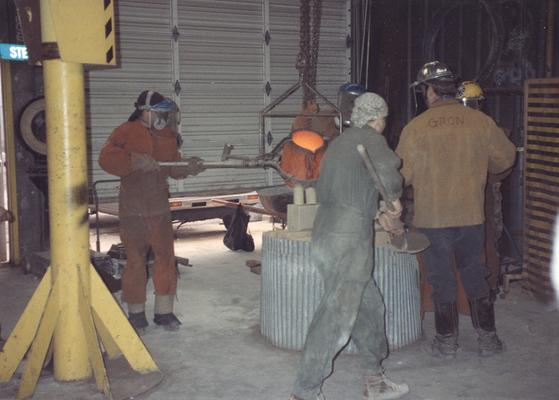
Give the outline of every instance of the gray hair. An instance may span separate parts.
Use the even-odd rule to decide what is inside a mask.
[[[353,126],[361,128],[366,125],[369,121],[388,116],[388,107],[384,99],[378,94],[370,92],[366,92],[355,99],[354,106],[352,111],[351,120]]]

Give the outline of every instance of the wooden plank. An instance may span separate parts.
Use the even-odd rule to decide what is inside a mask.
[[[528,87],[530,87],[530,85],[550,83],[555,83],[559,84],[559,78],[557,77],[549,77],[545,78],[537,78],[528,80],[527,83]]]
[[[559,208],[559,197],[558,199],[559,191],[559,187],[557,192],[549,191],[556,194],[545,193],[541,191],[538,191],[538,189],[546,190],[546,187],[541,188],[536,186],[537,185],[533,184],[538,182],[531,182],[529,194],[530,199],[527,196],[527,203],[536,202],[543,202],[547,200],[556,204],[556,207]],[[558,180],[556,183],[559,183],[559,177]]]
[[[528,228],[527,230],[527,234],[536,238],[538,238],[547,242],[547,243],[551,243],[553,240],[553,235],[551,232],[545,233],[538,231],[532,230]]]
[[[528,105],[533,104],[541,103],[550,104],[559,104],[559,97],[553,98],[548,97],[544,98],[529,97],[528,100]]]
[[[538,126],[534,126],[528,125],[527,130],[527,131],[534,130],[543,132],[558,133],[559,133],[559,128],[545,127]],[[529,131],[527,137],[531,137],[531,135]]]
[[[540,265],[541,266],[549,265],[549,263],[543,261],[538,259],[534,255],[528,254],[527,257],[527,262],[528,260],[527,266],[529,263],[539,267],[536,267],[534,268],[539,268]]]
[[[559,124],[559,107],[545,107],[559,105],[559,96],[535,97],[535,94],[552,95],[559,94],[559,78],[549,78],[547,79],[530,79],[525,82],[524,109],[524,127],[526,134],[524,140],[526,161],[524,167],[524,199],[525,203],[524,216],[524,258],[527,286],[537,295],[547,297],[550,293],[550,285],[549,274],[552,252],[553,230],[559,202],[559,148],[555,147],[559,141],[559,126],[536,126],[535,123],[550,124]],[[539,112],[539,116],[527,115],[531,112]],[[542,151],[546,154],[537,154]],[[530,169],[538,171],[528,171]]]
[[[539,87],[538,88],[529,86],[529,94],[559,94],[559,87],[552,86],[543,88]]]
[[[534,168],[545,168],[550,171],[555,172],[559,172],[559,167],[556,167],[544,165],[532,162],[527,161],[526,164],[526,166]]]
[[[543,179],[550,182],[550,186],[554,184],[552,183],[559,182],[559,176],[555,176],[534,171],[526,171],[526,177],[528,178],[532,178]],[[539,187],[536,185],[543,185],[543,183],[539,182],[530,181],[529,183],[534,187]],[[556,189],[559,195],[559,188],[554,188],[553,186],[549,189],[553,189],[551,190]],[[547,184],[541,187],[543,188],[547,188]]]
[[[543,151],[552,153],[556,153],[555,152],[559,155],[559,147],[552,147],[548,145],[537,143],[532,143],[535,141],[542,142],[546,142],[547,144],[546,140],[539,140],[535,138],[531,137],[528,139],[530,140],[527,145],[527,154],[531,155],[531,151]],[[548,142],[551,144],[558,144],[559,142],[559,141],[554,141],[552,140]]]
[[[528,237],[527,240],[528,244],[533,248],[536,248],[532,246],[537,246],[538,248],[542,248],[546,250],[551,258],[552,249],[552,245],[547,241],[539,241]]]
[[[538,105],[540,106],[529,106],[527,110],[529,114],[530,113],[553,114],[555,114],[559,113],[559,107],[553,107]],[[557,102],[558,106],[559,104],[559,99]]]
[[[548,221],[553,224],[555,220],[555,216],[554,215],[550,215],[546,213],[540,211],[529,209],[525,211],[527,211],[527,215],[533,217],[539,217],[543,219]]]
[[[528,122],[535,122],[554,123],[559,123],[559,117],[536,116],[528,116],[527,118]],[[531,125],[533,124],[528,124]]]
[[[532,247],[528,247],[528,254],[530,254],[536,256],[540,256],[549,259],[550,257],[550,256],[549,252],[544,252],[537,249],[535,249]]]
[[[540,221],[534,220],[532,222],[532,220],[528,222],[527,223],[526,225],[530,224],[543,229],[548,229],[551,233],[553,226],[553,224],[548,223]]]
[[[530,160],[527,162],[529,162],[533,164],[542,165],[540,162],[540,164],[533,162],[537,160],[540,161],[545,161],[549,162],[549,166],[552,167],[554,162],[555,164],[559,163],[559,157],[556,155],[548,155],[531,153],[527,153],[527,154],[526,158]]]

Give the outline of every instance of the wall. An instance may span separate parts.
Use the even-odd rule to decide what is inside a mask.
[[[11,62],[11,69],[13,118],[15,131],[7,134],[15,134],[16,154],[16,178],[18,205],[19,241],[22,266],[26,272],[30,267],[29,262],[36,251],[42,251],[48,248],[48,222],[46,201],[42,191],[46,189],[46,160],[39,157],[24,144],[19,133],[19,119],[26,105],[35,98],[42,96],[42,68],[30,65],[24,62]],[[23,43],[23,38],[17,22],[15,8],[12,0],[0,0],[0,41],[8,43]]]

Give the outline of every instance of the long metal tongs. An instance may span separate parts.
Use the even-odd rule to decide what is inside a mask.
[[[408,230],[403,227],[403,233],[396,235],[391,235],[390,244],[399,251],[409,253],[417,253],[426,249],[430,244],[430,242],[424,234]],[[385,188],[371,160],[367,150],[362,144],[358,144],[356,148],[368,171],[379,191],[384,201],[387,208],[391,211],[396,211],[392,203],[389,199]]]

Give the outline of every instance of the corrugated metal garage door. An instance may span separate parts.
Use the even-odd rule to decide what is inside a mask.
[[[179,42],[181,83],[182,89],[181,97],[184,146],[184,154],[195,155],[209,161],[219,161],[224,144],[228,143],[236,146],[232,154],[249,156],[258,154],[258,111],[264,106],[263,77],[263,44],[262,25],[263,5],[261,0],[199,0],[179,2],[178,7],[180,34]],[[207,171],[184,182],[189,190],[223,189],[260,187],[266,184],[264,171],[260,169],[242,170],[221,169]]]
[[[112,130],[128,117],[135,98],[142,89],[153,88],[168,96],[174,95],[181,107],[182,119],[183,152],[185,156],[196,155],[208,161],[218,161],[224,144],[234,144],[234,155],[254,156],[258,154],[259,135],[258,112],[297,80],[298,76],[295,66],[299,43],[299,1],[262,0],[178,0],[138,1],[120,0],[119,5],[120,55],[122,69],[90,71],[89,78],[91,157],[94,180],[111,178],[97,166],[98,152]],[[323,14],[319,58],[318,89],[334,101],[338,86],[348,80],[350,71],[349,54],[346,48],[346,37],[349,30],[347,1],[323,0]],[[209,170],[199,175],[177,183],[171,180],[173,193],[186,193],[217,192],[235,189],[250,189],[271,183],[268,173],[259,169],[249,170]],[[289,132],[285,128],[291,121],[275,122],[272,128],[273,145]],[[178,29],[178,40],[174,41],[172,33],[175,22]],[[272,39],[267,46],[264,40],[266,30],[270,32]],[[272,87],[270,94],[266,95],[265,87],[269,80]],[[180,86],[180,92],[174,93],[176,80]],[[108,196],[115,193],[104,191],[99,196]]]
[[[170,96],[173,85],[171,21],[171,9],[169,0],[119,0],[117,4],[117,22],[119,68],[90,71],[86,79],[89,132],[91,182],[101,179],[115,179],[116,177],[107,174],[97,165],[99,151],[114,128],[127,120],[134,108],[134,103],[141,90],[153,89]],[[100,186],[100,197],[117,196],[113,186]]]

